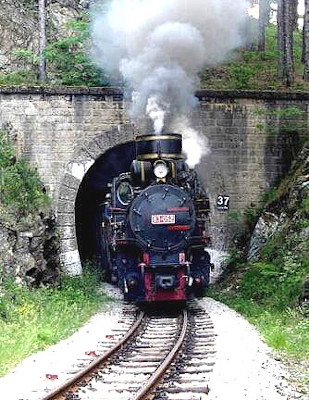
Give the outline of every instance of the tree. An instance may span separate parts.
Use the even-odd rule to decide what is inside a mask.
[[[305,68],[304,77],[305,81],[309,81],[309,0],[305,0],[305,6],[304,25],[304,58]]]
[[[270,0],[260,0],[259,5],[259,31],[258,46],[258,50],[261,51],[265,51],[265,29],[269,21],[270,11]]]
[[[46,60],[45,56],[46,44],[46,0],[38,0],[38,8],[39,30],[39,80],[43,83],[46,79]]]
[[[294,81],[294,67],[293,44],[293,26],[292,22],[293,8],[295,0],[278,0],[278,40],[279,62],[278,70],[279,72],[279,78],[283,79],[287,87],[293,86]]]
[[[298,0],[293,0],[291,3],[291,19],[292,29],[294,30],[298,29]]]

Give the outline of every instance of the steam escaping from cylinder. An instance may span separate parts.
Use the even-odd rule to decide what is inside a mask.
[[[246,11],[248,7],[246,0],[116,0],[112,0],[99,11],[94,12],[92,28],[93,52],[96,62],[117,84],[121,80],[132,93],[131,117],[136,124],[148,115],[153,122],[155,133],[160,134],[166,125],[166,121],[181,120],[184,127],[184,119],[198,102],[194,95],[199,83],[198,73],[205,66],[211,66],[224,60],[231,50],[239,46],[242,42],[240,32],[246,18]],[[199,139],[202,156],[207,150],[207,144]],[[198,133],[191,128],[192,135],[198,137]],[[189,155],[193,165],[198,160],[193,161],[193,156]],[[185,125],[189,126],[188,118]]]

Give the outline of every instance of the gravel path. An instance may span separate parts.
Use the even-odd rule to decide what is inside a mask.
[[[210,391],[208,396],[209,400],[288,400],[292,399],[309,400],[308,396],[297,392],[295,388],[288,383],[289,376],[282,364],[272,358],[270,349],[262,342],[256,330],[241,316],[224,305],[206,297],[199,302],[210,315],[215,327],[216,339],[216,348],[215,365],[208,384]],[[122,305],[119,292],[106,285],[104,291],[108,290],[110,296],[114,297],[115,301],[112,305],[96,315],[81,329],[68,339],[28,358],[18,365],[13,372],[0,379],[0,387],[1,399],[10,400],[38,400],[46,388],[50,389],[57,386],[68,378],[68,373],[75,373],[81,359],[87,359],[86,353],[95,349],[102,337],[113,337],[113,333],[118,330],[123,322],[120,318]],[[25,386],[21,391],[21,385]],[[35,388],[35,392],[31,391]]]
[[[299,393],[293,386],[288,383],[289,374],[281,362],[275,361],[269,348],[261,339],[255,328],[250,324],[240,315],[226,306],[210,298],[207,298],[200,301],[205,309],[210,315],[214,325],[217,336],[216,343],[216,361],[209,385],[210,389],[209,400],[240,400],[244,399],[255,400],[285,400],[295,399],[308,400],[309,396]]]

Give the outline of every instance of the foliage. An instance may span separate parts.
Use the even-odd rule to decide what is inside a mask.
[[[5,374],[24,358],[55,343],[71,334],[96,312],[103,303],[107,301],[107,297],[98,291],[98,277],[86,270],[82,277],[63,277],[61,286],[57,288],[28,289],[15,284],[12,279],[6,279],[2,284],[0,296],[0,327],[1,331],[0,352],[0,375]]]
[[[261,208],[259,207],[255,207],[251,206],[251,207],[246,208],[244,212],[244,220],[249,232],[253,232],[253,230],[261,214]]]
[[[256,50],[248,49],[237,50],[225,64],[211,69],[205,69],[201,74],[201,84],[203,88],[224,89],[230,89],[271,90],[286,89],[278,76],[277,26],[273,25],[269,25],[266,29],[266,51],[260,52]],[[294,43],[296,78],[294,89],[307,91],[309,88],[309,84],[303,81],[303,65],[301,61],[302,47],[302,32],[297,30],[294,34]]]
[[[290,173],[274,188],[264,197],[266,210],[272,212],[280,213],[284,212],[285,220],[281,222],[275,233],[271,237],[261,251],[261,262],[251,264],[249,270],[244,272],[240,289],[241,294],[244,298],[253,300],[261,304],[266,304],[274,308],[281,309],[296,306],[304,285],[305,280],[309,277],[309,245],[305,236],[301,233],[309,229],[308,198],[301,198],[298,187],[301,183],[298,183],[299,176],[305,176],[306,172],[306,162],[305,157],[306,152],[304,150],[303,163],[299,161],[295,163]],[[291,202],[291,198],[297,199]]]
[[[36,171],[28,165],[24,159],[16,157],[10,133],[7,131],[2,130],[0,133],[0,204],[1,204],[21,215],[26,215],[30,212],[38,211],[49,203],[49,199],[45,193]]]
[[[240,289],[242,295],[245,299],[249,299],[261,304],[268,305],[276,309],[283,310],[288,306],[294,306],[298,304],[298,299],[301,294],[305,278],[308,271],[308,265],[303,265],[299,259],[292,254],[287,254],[282,257],[282,263],[273,263],[264,261],[259,263],[252,264],[247,272],[243,276]]]
[[[309,224],[309,203],[303,183],[307,181],[308,163],[308,148],[306,144],[299,157],[293,164],[291,171],[268,193],[264,197],[264,211],[279,215],[280,223],[261,251],[260,261],[250,263],[238,257],[237,251],[233,251],[229,261],[230,263],[221,282],[215,285],[210,292],[211,296],[229,305],[245,315],[250,321],[256,325],[270,346],[284,352],[287,356],[305,360],[309,350],[309,310],[308,303],[303,304],[305,283],[309,280],[309,244],[308,240]],[[249,209],[246,214],[250,222],[255,220],[255,210]],[[299,111],[291,109],[283,114],[294,116]]]
[[[79,20],[73,20],[68,23],[68,36],[52,43],[47,47],[46,53],[46,57],[49,67],[49,72],[51,83],[65,85],[76,85],[97,86],[108,85],[107,79],[96,67],[90,59],[90,55],[86,53],[86,48],[90,46],[90,32],[87,14],[84,14]]]
[[[223,302],[245,316],[249,321],[255,325],[263,336],[269,346],[281,352],[281,354],[290,359],[294,358],[297,360],[308,361],[307,357],[309,349],[309,320],[304,309],[299,308],[293,309],[279,310],[275,308],[265,306],[265,304],[261,305],[254,301],[232,291],[224,291],[214,288],[208,293],[212,297]]]
[[[250,51],[243,51],[242,54],[243,61],[240,60],[236,63],[232,63],[230,66],[230,76],[231,84],[232,88],[237,89],[249,89],[251,86],[251,82],[254,77],[263,69],[263,63],[260,62],[262,54],[257,53]]]
[[[14,72],[10,73],[0,74],[0,86],[9,85],[33,85],[37,84],[37,79],[36,75],[33,71],[29,70],[21,70]]]
[[[90,42],[89,15],[85,13],[67,23],[67,36],[48,44],[45,53],[47,64],[47,84],[57,85],[78,86],[109,86],[108,78],[95,66],[86,50],[90,47]],[[33,51],[25,49],[14,49],[13,54],[17,59],[21,68],[15,72],[4,74],[0,74],[0,85],[31,85],[38,84],[37,70],[38,68],[39,58]]]

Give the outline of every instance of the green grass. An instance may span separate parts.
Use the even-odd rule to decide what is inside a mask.
[[[279,55],[277,49],[277,27],[274,25],[268,25],[266,32],[266,49],[263,53],[255,50],[238,50],[234,52],[226,63],[216,67],[205,69],[201,74],[201,87],[207,89],[257,90],[285,90],[284,83],[278,79],[278,61]],[[294,49],[295,71],[295,82],[292,89],[305,91],[309,90],[309,83],[303,81],[304,65],[301,61],[302,49],[302,32],[297,30],[294,34]]]
[[[246,317],[250,323],[256,326],[268,345],[272,348],[280,352],[283,357],[287,359],[294,359],[300,361],[308,361],[309,347],[309,319],[305,310],[299,308],[293,309],[280,310],[273,307],[265,307],[265,305],[260,305],[255,301],[245,298],[233,291],[229,293],[212,287],[208,294],[211,297],[226,304]]]
[[[97,287],[98,281],[93,274],[86,272],[83,277],[64,277],[60,288],[54,288],[30,289],[18,286],[8,279],[4,282],[0,291],[0,376],[6,374],[24,358],[51,345],[56,343],[72,334],[96,312],[108,298],[103,294],[99,293]]]
[[[37,171],[29,166],[27,162],[21,157],[17,157],[13,139],[14,135],[10,128],[0,129],[0,215],[2,215],[4,210],[9,211],[18,216],[26,216],[30,213],[35,213],[44,209],[49,205],[50,201],[40,180]]]
[[[213,285],[208,295],[224,303],[244,315],[260,332],[269,346],[280,352],[281,356],[287,361],[301,362],[309,368],[309,303],[304,303],[305,295],[305,286],[309,279],[309,246],[308,239],[305,233],[309,228],[309,210],[307,196],[301,188],[306,179],[308,166],[307,157],[309,144],[305,144],[303,150],[295,161],[290,171],[281,181],[264,199],[264,211],[271,212],[277,215],[285,215],[274,233],[261,249],[260,260],[255,262],[249,262],[241,249],[235,248],[229,260],[228,265],[219,283]],[[246,214],[248,224],[252,227],[256,221],[256,215],[250,209]],[[309,381],[309,374],[306,379]]]
[[[288,359],[292,358],[301,361],[308,361],[309,347],[309,304],[300,308],[299,303],[305,283],[309,276],[309,265],[308,244],[306,240],[300,233],[304,229],[308,229],[308,219],[304,214],[304,210],[301,206],[294,215],[302,216],[301,225],[297,219],[284,227],[275,234],[262,251],[262,260],[251,264],[244,262],[238,257],[234,257],[235,262],[230,263],[223,280],[209,291],[210,296],[226,304],[242,314],[252,323],[256,326],[266,341],[273,349],[278,350]]]

